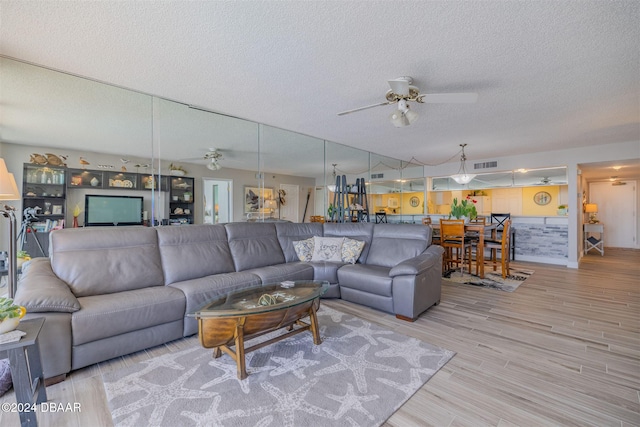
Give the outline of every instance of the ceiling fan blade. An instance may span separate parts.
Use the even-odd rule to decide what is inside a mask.
[[[419,102],[424,103],[473,103],[477,102],[478,97],[478,93],[437,93],[433,94],[422,94],[415,99]]]
[[[389,80],[388,83],[390,86],[392,91],[396,94],[402,96],[409,96],[409,90],[410,82],[406,79],[395,79],[393,80]]]
[[[339,116],[348,114],[376,107],[386,105],[392,104],[395,102],[381,102],[383,103],[379,103],[362,107],[361,107],[354,109],[345,111],[338,113]]]

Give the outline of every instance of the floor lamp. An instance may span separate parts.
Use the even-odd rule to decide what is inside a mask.
[[[8,253],[9,257],[7,261],[8,285],[8,295],[10,299],[14,297],[17,285],[17,258],[16,243],[16,224],[15,208],[8,205],[4,205],[4,209],[0,209],[0,214],[9,220],[9,248]],[[20,196],[13,174],[8,172],[4,159],[0,159],[0,201],[19,200]]]

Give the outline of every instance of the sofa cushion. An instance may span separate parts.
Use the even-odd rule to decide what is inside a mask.
[[[166,284],[217,274],[233,272],[235,268],[227,239],[226,231],[223,225],[191,225],[187,227],[158,227],[157,230],[159,247]]]
[[[322,223],[276,223],[275,225],[278,239],[287,263],[301,260],[297,255],[294,246],[294,241],[302,241],[313,237],[314,236],[322,236],[323,232]]]
[[[424,252],[429,245],[431,239],[430,228],[419,224],[376,224],[373,233],[373,239],[366,262],[368,264],[388,267],[392,267],[403,261],[414,257]]]
[[[342,262],[342,246],[344,242],[344,237],[322,237],[314,236],[314,246],[311,261],[317,261]]]
[[[74,346],[174,321],[183,319],[185,311],[185,295],[180,290],[165,286],[134,290],[105,295],[82,297],[78,299],[82,309],[72,314],[71,322]]]
[[[247,273],[251,273],[260,277],[263,285],[276,283],[287,280],[314,280],[314,268],[309,263],[299,262],[294,262],[290,263],[262,267],[246,270]]]
[[[185,314],[189,315],[213,300],[221,297],[230,292],[256,286],[260,286],[262,282],[259,276],[246,272],[235,272],[233,273],[212,275],[195,279],[173,283],[169,286],[178,289],[183,292],[186,298],[186,309]],[[187,316],[184,321],[184,336],[188,336],[197,333],[198,329],[197,322],[195,317]]]
[[[324,281],[328,281],[330,284],[334,284],[338,283],[338,277],[337,273],[339,268],[341,268],[344,264],[340,263],[330,262],[312,262],[308,264],[313,267],[314,271],[314,280]]]
[[[114,293],[163,285],[164,281],[155,228],[132,226],[130,227],[118,227],[74,228],[51,231],[49,252],[53,272],[61,279],[67,283],[76,297]]]
[[[312,236],[311,238],[299,241],[294,241],[293,244],[296,254],[299,260],[305,262],[309,262],[312,260],[314,248],[314,239]]]
[[[345,237],[365,242],[364,248],[357,261],[357,262],[364,263],[367,259],[373,237],[373,232],[374,224],[370,223],[324,223],[323,225],[324,237]]]
[[[357,264],[352,265],[348,264],[338,270],[338,277],[341,288],[346,288],[355,289],[369,293],[388,297],[392,297],[392,284],[393,280],[389,275],[390,268],[381,266]]]
[[[275,223],[229,223],[224,226],[227,232],[229,246],[234,262],[236,271],[244,271],[249,269],[285,263],[285,258],[276,234]]]

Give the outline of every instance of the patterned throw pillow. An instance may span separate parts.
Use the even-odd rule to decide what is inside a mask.
[[[342,262],[342,249],[344,238],[342,237],[338,238],[320,237],[314,236],[314,246],[313,255],[311,260],[314,261]]]
[[[348,238],[345,238],[342,247],[342,254],[341,252],[342,261],[346,263],[355,264],[361,253],[365,245],[365,241],[360,241]]]
[[[300,261],[307,262],[311,261],[313,255],[314,245],[314,241],[313,237],[308,239],[299,241],[294,241],[293,243],[295,251]]]

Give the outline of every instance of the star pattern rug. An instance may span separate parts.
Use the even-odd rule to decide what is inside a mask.
[[[212,359],[212,349],[204,349],[197,344],[193,347],[163,355],[103,374],[104,384],[113,421],[116,426],[302,426],[379,426],[387,419],[453,357],[455,353],[400,334],[330,308],[322,306],[318,314],[322,344],[315,346],[310,333],[305,332],[259,349],[246,355],[248,378],[238,381],[235,361],[226,354],[217,359]],[[268,339],[281,332],[277,331],[250,341],[249,345]]]
[[[465,273],[461,275],[459,270],[449,272],[444,276],[445,282],[449,281],[457,283],[489,288],[509,292],[513,292],[528,278],[534,273],[534,271],[525,269],[510,267],[508,276],[504,279],[502,277],[502,272],[499,266],[495,272],[490,268],[485,268],[485,278],[483,279],[475,275]]]

